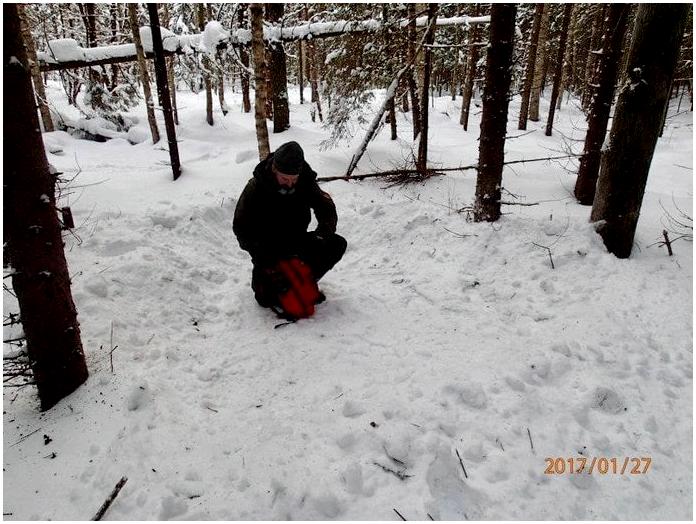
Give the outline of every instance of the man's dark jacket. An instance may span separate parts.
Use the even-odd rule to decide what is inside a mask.
[[[280,194],[279,186],[271,169],[273,153],[268,158],[257,165],[253,173],[253,177],[247,184],[240,197],[236,207],[233,224],[233,230],[242,249],[250,252],[254,264],[262,264],[278,258],[295,254],[294,250],[306,232],[311,220],[311,211],[313,208],[318,223],[316,231],[318,235],[329,235],[335,233],[337,222],[336,208],[330,196],[320,189],[316,181],[317,175],[304,160],[292,194]]]

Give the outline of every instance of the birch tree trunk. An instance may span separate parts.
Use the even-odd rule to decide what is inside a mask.
[[[54,126],[48,105],[47,100],[44,83],[38,65],[38,61],[36,57],[36,51],[33,37],[30,30],[23,4],[17,4],[18,12],[20,19],[22,34],[31,68],[31,75],[36,96],[36,102],[38,106],[43,126],[44,132],[50,132],[54,131]]]
[[[257,140],[259,153],[259,159],[262,161],[266,159],[270,153],[270,149],[265,110],[266,106],[266,82],[264,73],[265,67],[265,47],[263,39],[263,8],[262,4],[256,3],[252,3],[249,7],[251,23],[252,47],[254,62],[255,86],[255,116]]]
[[[137,11],[138,8],[136,4],[130,3],[127,6],[129,19],[134,43],[138,59],[137,61],[146,104],[147,116],[152,138],[153,144],[159,142],[160,138],[156,120],[148,70],[140,35]]]
[[[617,55],[621,45],[627,24],[629,8],[628,4],[617,3],[608,5],[605,31],[601,43],[602,52],[599,56],[599,67],[595,89],[595,94],[592,98],[591,108],[588,118],[588,128],[574,191],[575,196],[581,205],[591,205],[594,199],[601,158],[601,149],[605,139],[612,101],[614,96],[616,73],[618,65]]]
[[[573,4],[565,4],[558,52],[557,56],[556,69],[554,76],[554,81],[545,133],[546,136],[551,136],[556,107],[556,103],[560,93],[562,74],[563,76],[565,50],[568,35],[568,31],[572,15]]]
[[[592,209],[591,217],[608,250],[619,258],[626,258],[630,256],[651,162],[661,125],[662,111],[669,95],[669,91],[676,67],[680,43],[691,6],[687,4],[639,4],[627,65],[630,80],[620,91],[612,126],[608,148],[603,156],[597,190]]]
[[[12,152],[5,157],[4,199],[7,236],[8,257],[13,269],[12,286],[17,298],[29,356],[42,410],[49,409],[84,383],[88,376],[81,340],[79,325],[70,287],[70,278],[64,253],[60,227],[55,207],[55,178],[49,170],[36,111],[28,56],[25,50],[17,5],[5,3],[3,7],[4,41],[4,97],[9,103],[4,103],[4,149]]]
[[[553,4],[549,4],[545,6],[542,18],[538,40],[537,51],[532,87],[530,95],[529,112],[529,120],[536,122],[540,120],[539,113],[540,98],[544,83],[545,69],[545,65],[549,53],[548,40],[548,31],[550,23],[550,14],[553,8]]]
[[[515,30],[516,4],[491,4],[490,41],[488,49],[481,126],[478,171],[474,209],[474,220],[478,222],[483,221],[493,222],[500,218],[502,174],[509,99],[508,95],[511,82],[511,72]]]
[[[535,12],[528,49],[527,61],[521,97],[521,107],[518,125],[518,130],[526,130],[533,79],[535,74],[534,69],[536,61],[537,49],[541,23],[544,12],[544,4],[538,3],[535,8]]]

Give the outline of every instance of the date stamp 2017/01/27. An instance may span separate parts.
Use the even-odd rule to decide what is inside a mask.
[[[548,475],[575,474],[580,474],[585,473],[589,474],[612,475],[641,475],[647,473],[651,465],[652,459],[649,457],[628,457],[620,458],[594,457],[590,458],[584,457],[556,457],[545,457],[546,467],[544,473]]]

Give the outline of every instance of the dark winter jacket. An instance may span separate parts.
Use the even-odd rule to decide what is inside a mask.
[[[336,208],[330,196],[320,189],[316,181],[317,175],[305,161],[293,190],[291,194],[280,194],[279,186],[271,169],[273,153],[265,160],[258,164],[253,173],[253,178],[248,182],[239,199],[234,214],[233,230],[242,249],[250,253],[255,264],[294,254],[293,250],[299,240],[306,232],[311,220],[311,211],[313,208],[318,224],[316,230],[317,234],[324,235],[335,233],[337,222]]]

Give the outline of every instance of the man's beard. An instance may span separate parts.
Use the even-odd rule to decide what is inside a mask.
[[[294,193],[295,191],[295,187],[290,187],[280,186],[278,190],[278,192],[282,195],[290,195]]]

